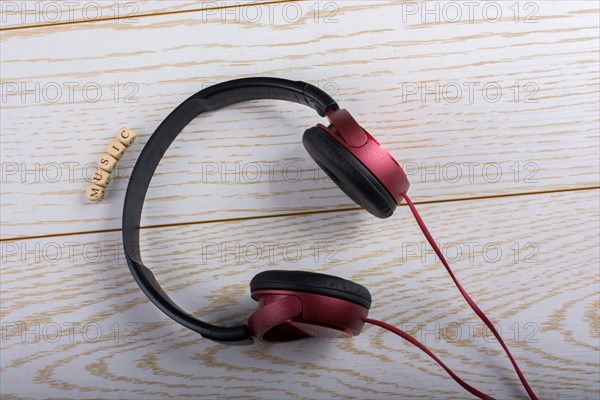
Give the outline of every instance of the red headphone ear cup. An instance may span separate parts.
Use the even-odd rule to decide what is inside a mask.
[[[295,340],[310,337],[350,337],[360,333],[371,303],[370,292],[363,286],[344,279],[329,275],[300,271],[265,271],[254,277],[251,282],[252,298],[259,301],[259,309],[248,319],[247,326],[260,341],[277,342]]]
[[[303,144],[309,154],[317,164],[337,185],[347,195],[357,204],[378,218],[386,218],[392,215],[396,207],[396,202],[383,185],[353,154],[327,132],[318,127],[313,127],[305,131],[303,138]]]
[[[351,281],[335,276],[313,272],[301,271],[269,270],[258,274],[250,281],[250,288],[252,292],[268,289],[271,290],[280,290],[304,292],[333,297],[338,299],[350,301],[368,309],[370,308],[372,299],[369,291],[366,287]]]

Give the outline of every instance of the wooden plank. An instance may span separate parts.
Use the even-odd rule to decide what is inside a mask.
[[[120,254],[119,232],[2,242],[2,396],[78,398],[220,397],[295,398],[465,398],[465,393],[417,349],[372,326],[352,340],[309,340],[288,344],[229,347],[205,341],[173,323],[150,304],[133,281]],[[305,269],[339,275],[370,287],[374,300],[370,315],[403,326],[418,336],[463,377],[477,387],[499,398],[523,397],[515,375],[498,345],[484,340],[481,326],[426,245],[405,206],[396,217],[382,222],[361,212],[339,212],[283,218],[202,224],[142,230],[143,255],[169,294],[189,311],[221,323],[243,321],[255,307],[246,286],[255,273],[269,269]],[[467,290],[500,328],[540,398],[596,398],[599,388],[598,244],[599,191],[589,191],[434,204],[419,207]]]
[[[230,0],[210,1],[179,1],[175,0],[163,1],[74,1],[38,1],[34,2],[14,1],[7,0],[0,3],[0,29],[17,29],[73,23],[86,23],[104,20],[119,24],[128,24],[135,25],[141,18],[151,15],[196,11],[225,15],[230,12],[218,11],[239,6],[270,3],[281,3],[281,1]],[[252,14],[247,15],[252,19]]]
[[[423,22],[419,15],[411,16],[396,2],[338,2],[340,9],[334,16],[305,9],[301,19],[293,24],[278,13],[273,21],[222,23],[217,15],[199,24],[200,12],[142,18],[134,27],[103,22],[7,31],[1,34],[3,60],[2,181],[3,239],[8,238],[118,228],[128,175],[141,148],[158,124],[176,105],[197,90],[223,80],[246,76],[269,75],[309,81],[326,89],[398,158],[412,179],[412,194],[417,202],[598,186],[599,175],[598,108],[598,9],[588,2],[540,2],[536,23],[515,22],[507,3],[500,3],[506,16],[494,24],[480,15],[471,22]],[[353,207],[352,203],[319,171],[300,145],[302,131],[322,120],[300,106],[266,101],[247,103],[195,119],[169,151],[152,183],[144,213],[144,225],[183,223]],[[97,161],[117,129],[126,124],[142,136],[127,153],[108,190],[108,200],[100,205],[87,203],[84,195],[91,164]],[[412,93],[414,86],[435,90],[436,82],[450,90],[457,85],[465,91],[457,102]],[[497,84],[503,92],[497,103],[492,90],[481,91]],[[529,83],[538,88],[534,103],[524,101],[533,93]],[[472,103],[465,88],[475,86]],[[515,103],[516,82],[521,91]]]

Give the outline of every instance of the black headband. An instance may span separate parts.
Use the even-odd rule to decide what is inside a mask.
[[[325,116],[326,111],[339,109],[335,101],[323,91],[312,85],[299,81],[292,81],[274,78],[246,78],[221,83],[205,89],[191,96],[170,113],[151,136],[140,154],[131,175],[125,197],[123,215],[123,237],[125,256],[131,272],[140,287],[151,301],[168,316],[177,322],[209,339],[230,344],[248,344],[253,342],[250,331],[243,325],[232,327],[220,327],[202,321],[187,313],[175,304],[163,290],[150,270],[143,264],[140,253],[139,234],[142,210],[145,197],[154,172],[167,149],[184,127],[197,116],[205,112],[214,111],[239,102],[264,99],[272,99],[283,100],[306,105],[316,110],[320,116]]]

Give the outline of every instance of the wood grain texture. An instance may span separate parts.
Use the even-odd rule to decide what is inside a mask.
[[[121,256],[119,233],[113,233],[3,242],[2,293],[2,396],[76,398],[353,398],[465,398],[465,394],[439,367],[407,343],[374,327],[367,327],[360,336],[347,340],[309,340],[287,344],[232,347],[211,343],[176,325],[150,304],[134,282]],[[382,222],[361,212],[340,212],[285,218],[188,225],[142,231],[143,255],[169,294],[187,310],[212,321],[241,322],[256,306],[249,296],[248,282],[257,272],[268,269],[303,269],[334,274],[362,283],[371,289],[374,300],[370,316],[401,325],[413,332],[471,384],[500,398],[522,398],[516,377],[498,344],[484,340],[481,326],[425,243],[406,207],[400,208],[394,218]],[[559,194],[521,196],[510,199],[451,202],[420,207],[435,236],[453,264],[461,282],[501,330],[540,398],[597,398],[599,387],[598,247],[599,191],[592,190]],[[256,251],[272,246],[272,253]],[[422,245],[425,251],[412,251]]]
[[[25,28],[72,23],[88,23],[103,20],[107,20],[119,24],[134,24],[141,18],[151,15],[197,11],[214,12],[214,10],[240,6],[251,6],[255,4],[276,3],[276,1],[230,0],[208,1],[179,1],[175,0],[159,1],[75,1],[68,2],[46,1],[29,2],[5,0],[0,5],[0,29],[7,29]]]
[[[326,90],[401,161],[412,183],[411,194],[423,215],[464,286],[500,329],[540,398],[595,399],[600,395],[600,254],[600,200],[599,183],[599,6],[597,2],[497,2],[485,16],[478,2],[471,20],[463,3],[461,21],[451,23],[451,2],[337,1],[237,7],[237,2],[139,1],[134,21],[112,18],[112,2],[97,2],[106,18],[81,18],[87,2],[75,2],[74,19],[64,12],[57,21],[23,22],[0,2],[1,106],[0,356],[1,399],[48,398],[320,398],[465,398],[466,394],[439,367],[407,343],[373,326],[351,340],[322,339],[270,346],[227,347],[206,341],[175,324],[151,305],[131,277],[122,255],[120,220],[124,192],[133,163],[154,129],[175,106],[196,91],[223,80],[258,75],[306,80]],[[264,100],[243,104],[197,118],[184,130],[156,171],[143,213],[143,256],[169,294],[188,311],[222,324],[243,321],[255,308],[247,285],[254,274],[267,269],[304,269],[342,276],[368,286],[375,300],[369,316],[397,324],[423,341],[467,381],[501,399],[525,396],[505,356],[468,307],[423,239],[405,206],[392,219],[380,221],[359,210],[319,171],[301,146],[301,132],[322,120],[300,106]],[[84,193],[97,161],[122,125],[140,134],[114,171],[104,204],[88,204]],[[231,8],[201,11],[215,4]],[[497,8],[503,17],[491,22]]]
[[[2,239],[119,228],[122,202],[128,174],[143,145],[161,120],[179,103],[194,92],[218,81],[246,76],[269,75],[309,81],[329,91],[345,107],[403,163],[413,184],[412,192],[416,201],[451,199],[599,186],[598,106],[598,5],[594,2],[540,2],[535,23],[515,22],[507,2],[500,3],[504,17],[494,24],[476,14],[473,22],[423,22],[419,16],[407,16],[400,2],[334,2],[338,9],[315,14],[313,2],[301,3],[298,21],[275,11],[272,23],[265,10],[260,21],[197,12],[143,17],[135,24],[118,25],[108,21],[1,31],[3,106],[1,123],[3,159],[1,205],[3,212]],[[244,104],[195,119],[167,153],[149,191],[144,216],[144,225],[218,220],[351,207],[349,200],[319,171],[300,145],[302,131],[322,120],[300,106],[266,101]],[[103,205],[85,203],[86,178],[116,129],[126,124],[141,135],[121,162]],[[430,91],[438,83],[449,90],[449,99],[457,85],[464,93],[457,101],[408,94],[414,84]],[[492,91],[482,91],[487,84],[503,90],[499,100]],[[468,85],[475,85],[473,101],[469,101]]]

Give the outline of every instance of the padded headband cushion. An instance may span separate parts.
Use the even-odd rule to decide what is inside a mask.
[[[334,276],[324,274],[302,271],[292,271],[272,270],[262,272],[256,275],[252,280],[250,284],[250,288],[252,292],[259,290],[283,290],[305,292],[327,296],[349,301],[369,309],[371,305],[371,295],[367,288],[361,285],[345,279]]]
[[[357,204],[375,216],[383,219],[391,216],[396,208],[396,202],[378,179],[348,150],[332,136],[319,127],[313,127],[305,131],[303,138],[304,146],[312,158],[339,187],[347,195]]]

